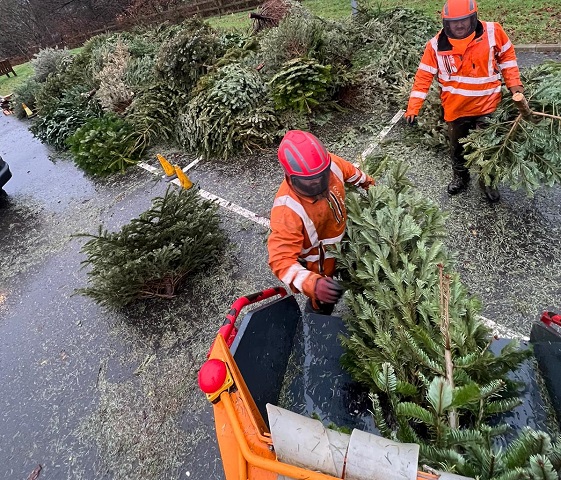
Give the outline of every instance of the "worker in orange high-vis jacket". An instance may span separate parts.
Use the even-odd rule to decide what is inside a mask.
[[[448,194],[454,195],[466,189],[469,183],[470,177],[463,154],[463,147],[459,140],[466,137],[471,129],[484,127],[489,115],[495,111],[501,99],[502,78],[512,94],[523,91],[514,48],[500,24],[493,22],[482,22],[478,20],[477,13],[478,8],[475,0],[448,0],[442,9],[443,29],[427,43],[418,69],[416,74],[405,117],[409,123],[413,123],[417,117],[435,75],[437,75],[445,121],[448,125],[448,134],[450,142],[453,177],[448,186]],[[481,185],[490,201],[495,202],[501,199],[498,190],[490,186],[485,186],[480,178]]]
[[[271,212],[270,221],[271,233],[268,239],[269,265],[276,276],[296,293],[304,293],[308,298],[305,311],[330,315],[344,290],[333,277],[336,267],[333,250],[343,237],[346,228],[347,216],[345,205],[345,182],[366,189],[375,183],[373,179],[345,160],[327,151],[321,141],[310,133],[297,130],[287,132],[279,145],[278,158],[286,176],[277,192]]]

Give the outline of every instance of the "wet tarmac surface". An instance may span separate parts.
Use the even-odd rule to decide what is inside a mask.
[[[277,284],[267,265],[265,227],[221,209],[222,223],[232,243],[217,270],[191,283],[174,301],[145,303],[124,312],[105,311],[86,298],[72,294],[85,284],[88,275],[80,267],[83,238],[71,236],[77,233],[95,233],[100,225],[114,231],[149,207],[152,198],[163,195],[168,184],[140,168],[130,168],[125,174],[99,180],[86,177],[73,163],[35,140],[23,121],[0,115],[0,154],[10,165],[14,178],[4,187],[8,195],[0,198],[0,239],[3,251],[0,264],[0,479],[24,479],[40,464],[43,468],[40,478],[106,479],[222,479],[210,407],[196,385],[196,373],[229,306],[237,297]],[[501,187],[502,202],[489,206],[473,180],[467,193],[451,198],[444,192],[450,174],[446,154],[403,143],[403,126],[397,125],[379,151],[409,161],[411,179],[424,194],[437,201],[449,214],[448,248],[458,252],[457,263],[463,281],[483,300],[483,314],[513,332],[524,336],[543,309],[561,310],[561,189],[540,190],[533,199]],[[267,218],[281,175],[273,148],[221,162],[202,161],[188,174],[204,189]],[[363,133],[351,144],[333,151],[353,161],[373,138]],[[343,144],[343,129],[338,126],[319,133],[328,145]],[[362,119],[382,128],[393,113]],[[536,61],[535,54],[519,54],[520,63]],[[183,167],[193,160],[186,156],[177,160]],[[358,120],[351,116],[345,120],[351,125]],[[158,167],[154,154],[148,162]]]
[[[540,52],[522,51],[518,51],[517,54],[517,59],[519,66],[521,69],[529,67],[548,61],[561,61],[561,52]]]

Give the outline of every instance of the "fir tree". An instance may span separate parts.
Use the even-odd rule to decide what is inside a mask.
[[[386,182],[368,190],[368,196],[350,192],[347,203],[349,220],[346,239],[342,242],[337,255],[349,291],[345,297],[351,313],[345,316],[348,333],[342,340],[345,350],[343,362],[353,377],[370,388],[376,424],[383,435],[399,441],[420,443],[421,461],[441,469],[476,478],[498,480],[530,478],[548,479],[559,470],[560,443],[552,444],[547,433],[528,431],[523,433],[513,445],[503,452],[496,448],[493,439],[507,431],[507,425],[495,422],[497,414],[509,411],[520,403],[516,386],[506,376],[530,355],[513,340],[498,354],[492,353],[489,348],[493,338],[490,330],[479,320],[480,302],[468,293],[453,270],[453,258],[443,247],[444,215],[435,204],[419,195],[406,178],[406,166],[397,162],[386,177]]]
[[[218,258],[225,243],[225,235],[219,227],[219,218],[216,211],[217,205],[200,197],[196,189],[172,191],[169,187],[164,197],[158,197],[153,200],[151,208],[113,234],[100,226],[98,235],[81,234],[91,238],[81,249],[88,257],[82,263],[93,268],[88,272],[89,285],[77,292],[89,296],[102,305],[113,307],[122,307],[137,299],[154,297],[172,298],[181,283],[203,269],[211,266]]]
[[[561,64],[557,62],[550,62],[528,70],[522,77],[530,109],[534,111],[534,115],[526,118],[518,110],[509,94],[505,95],[489,125],[482,129],[471,132],[464,142],[465,155],[468,165],[474,165],[478,167],[486,184],[496,186],[500,183],[506,183],[514,190],[522,188],[531,196],[541,185],[550,186],[561,183]]]

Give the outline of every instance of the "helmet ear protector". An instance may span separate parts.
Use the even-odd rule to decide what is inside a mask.
[[[477,16],[478,8],[476,0],[449,0],[444,4],[441,15],[443,20],[443,28],[445,33],[449,38],[456,39],[460,39],[465,38],[473,33],[476,29],[478,20]],[[460,37],[455,33],[454,22],[470,19],[470,27],[466,34],[464,31]]]

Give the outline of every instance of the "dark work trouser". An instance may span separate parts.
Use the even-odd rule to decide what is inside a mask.
[[[489,116],[473,116],[471,117],[461,117],[455,120],[448,122],[448,133],[450,144],[450,149],[452,168],[453,172],[462,177],[466,178],[470,175],[465,164],[466,162],[464,157],[463,146],[459,141],[464,138],[469,134],[470,130],[482,128],[489,122]]]

